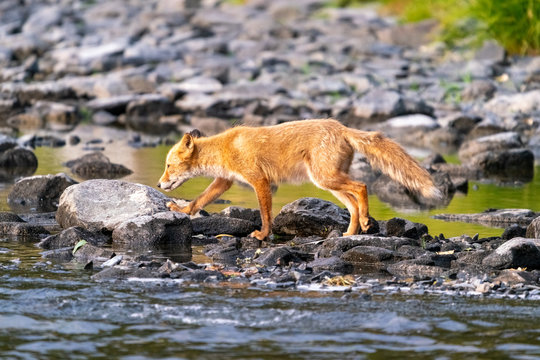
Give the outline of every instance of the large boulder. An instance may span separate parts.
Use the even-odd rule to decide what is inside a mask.
[[[22,211],[34,210],[42,212],[53,211],[57,209],[60,197],[66,188],[77,183],[76,181],[72,179],[64,173],[60,173],[55,175],[40,175],[24,178],[15,183],[8,196],[8,204],[14,210],[24,212]]]
[[[39,247],[48,250],[57,249],[69,247],[73,248],[78,243],[83,240],[92,245],[97,246],[103,246],[111,242],[109,237],[101,233],[97,233],[88,231],[79,227],[72,227],[61,231],[61,232],[47,237],[37,244]]]
[[[347,229],[349,222],[349,215],[347,211],[328,201],[315,198],[306,197],[295,201],[284,206],[273,222],[273,233],[277,235],[292,236],[302,236],[317,235],[325,237],[333,230],[338,230],[343,232]]]
[[[119,224],[112,233],[113,244],[132,249],[164,248],[168,249],[183,250],[181,251],[191,252],[191,237],[193,233],[192,225],[188,215],[177,212],[168,211],[150,215],[144,215],[127,220]]]
[[[79,226],[91,231],[99,231],[112,232],[121,222],[141,216],[154,214],[168,210],[165,204],[169,199],[162,193],[148,186],[116,180],[89,180],[82,183],[69,187],[61,196],[56,218],[59,224],[64,228],[75,226]]]

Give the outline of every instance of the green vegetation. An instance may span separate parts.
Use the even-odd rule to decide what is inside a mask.
[[[404,22],[415,22],[432,18],[437,20],[441,26],[440,39],[450,46],[462,45],[469,46],[477,46],[487,39],[494,39],[510,53],[521,54],[540,54],[540,2],[536,0],[400,0],[379,0],[378,2],[383,4],[382,11],[398,15]],[[366,3],[366,0],[329,0],[328,6],[355,6]]]

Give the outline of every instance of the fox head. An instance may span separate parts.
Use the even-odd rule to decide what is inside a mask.
[[[194,140],[200,133],[198,132],[186,133],[181,140],[170,149],[166,158],[165,170],[158,182],[157,187],[167,191],[173,190],[195,175],[194,172],[194,155],[196,146]]]

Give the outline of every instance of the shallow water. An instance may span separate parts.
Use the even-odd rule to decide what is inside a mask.
[[[0,359],[85,359],[89,358],[126,359],[162,359],[166,358],[203,359],[239,358],[252,359],[465,359],[540,359],[540,301],[524,300],[501,300],[443,295],[388,294],[382,289],[368,295],[360,292],[278,290],[261,288],[180,284],[172,281],[153,281],[95,282],[90,279],[92,272],[43,262],[34,244],[3,239],[0,244]]]
[[[390,292],[381,287],[373,292],[333,290],[278,290],[266,287],[223,285],[193,285],[171,281],[140,281],[96,282],[91,279],[92,271],[44,261],[34,243],[12,238],[0,238],[0,359],[100,359],[220,359],[224,358],[273,359],[540,359],[540,300],[491,299],[443,294],[431,295],[416,293]],[[447,236],[478,233],[482,236],[500,235],[502,230],[472,224],[444,222],[430,218],[435,213],[475,213],[490,208],[528,208],[538,211],[540,206],[535,200],[540,192],[540,181],[537,175],[533,182],[520,187],[501,187],[483,184],[470,184],[469,195],[455,197],[447,208],[424,212],[398,211],[370,196],[371,214],[377,219],[384,220],[397,216],[427,224],[432,235],[443,233]],[[113,162],[122,163],[134,171],[126,180],[154,186],[161,173],[168,147],[132,149],[116,138],[112,144],[105,143],[105,153]],[[61,163],[85,154],[81,146],[60,148],[37,148],[39,167],[36,174],[70,173]],[[274,214],[286,203],[304,196],[312,196],[334,201],[331,195],[310,185],[282,185],[274,196]],[[231,204],[249,207],[257,207],[255,196],[251,190],[236,185],[222,197],[230,204],[213,204],[206,210],[217,211]],[[193,198],[209,184],[209,179],[195,179],[170,194],[177,197]],[[6,200],[11,184],[0,184],[0,210],[9,210]],[[196,256],[195,261],[204,262],[204,256]]]

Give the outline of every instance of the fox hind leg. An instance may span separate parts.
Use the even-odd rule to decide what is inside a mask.
[[[326,174],[325,176],[317,175],[310,171],[310,176],[315,185],[323,189],[331,191],[334,196],[344,203],[351,215],[351,220],[346,235],[356,234],[358,231],[358,223],[364,232],[370,228],[369,211],[367,192],[367,187],[363,183],[351,180],[349,176],[342,172],[336,172],[332,174]]]

